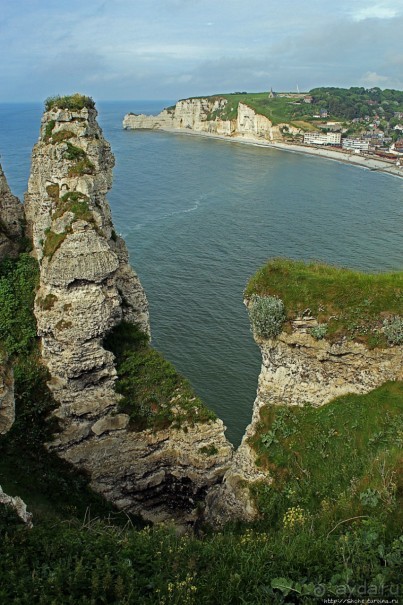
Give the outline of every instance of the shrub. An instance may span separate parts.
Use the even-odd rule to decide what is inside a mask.
[[[252,324],[253,331],[256,335],[267,338],[275,337],[281,332],[282,326],[286,318],[284,304],[280,298],[273,296],[260,296],[253,293],[248,308],[250,320]]]
[[[323,323],[311,328],[310,333],[316,340],[320,340],[322,339],[326,336],[328,329],[327,323]]]
[[[385,319],[383,323],[383,330],[389,343],[397,345],[403,344],[403,317],[396,316],[390,319]]]

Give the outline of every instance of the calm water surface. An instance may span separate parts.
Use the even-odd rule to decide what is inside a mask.
[[[242,293],[248,279],[267,258],[277,256],[320,260],[369,271],[401,269],[403,264],[402,210],[403,206],[403,180],[363,169],[317,158],[223,141],[156,132],[122,130],[121,121],[127,111],[154,113],[173,101],[98,103],[100,123],[116,157],[113,188],[109,197],[117,230],[125,237],[134,265],[146,290],[151,309],[153,342],[191,381],[197,391],[225,422],[228,436],[234,443],[238,443],[250,418],[260,366],[260,354],[251,337],[247,316],[242,301]],[[0,159],[12,190],[21,197],[26,189],[31,149],[38,136],[42,106],[33,104],[4,105],[0,106]]]

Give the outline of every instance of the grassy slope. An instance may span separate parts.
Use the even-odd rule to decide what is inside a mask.
[[[131,430],[142,430],[147,428],[160,429],[169,427],[176,428],[185,423],[205,422],[216,419],[215,413],[207,408],[195,394],[189,382],[176,371],[175,367],[158,352],[149,345],[148,336],[140,331],[136,326],[124,322],[114,328],[104,341],[104,346],[113,352],[116,358],[118,377],[116,388],[123,396],[120,406],[122,411],[131,415]]]
[[[318,409],[310,407],[266,406],[261,410],[261,420],[250,442],[256,451],[258,465],[269,470],[274,479],[272,487],[268,489],[261,486],[257,489],[258,501],[273,521],[281,526],[284,515],[289,508],[298,506],[302,507],[306,516],[311,515],[312,522],[325,527],[327,531],[339,521],[357,515],[374,515],[384,519],[393,533],[401,528],[403,517],[403,478],[402,474],[403,420],[403,382],[389,382],[365,395],[348,395],[340,397]]]
[[[345,335],[356,340],[364,342],[372,346],[386,346],[385,336],[380,331],[383,320],[387,317],[401,314],[403,307],[403,272],[372,274],[368,274],[318,263],[308,263],[284,259],[272,259],[249,280],[244,295],[249,298],[253,293],[261,296],[274,295],[282,299],[285,305],[288,319],[292,319],[308,308],[320,323],[328,323],[328,338],[335,340]]]

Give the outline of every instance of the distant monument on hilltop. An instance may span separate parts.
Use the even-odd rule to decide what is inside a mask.
[[[277,97],[277,95],[273,90],[271,87],[269,94],[268,95],[268,96],[269,99],[273,99]]]

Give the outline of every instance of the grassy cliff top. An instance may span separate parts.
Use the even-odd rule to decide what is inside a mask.
[[[349,122],[355,118],[362,118],[368,122],[372,116],[382,114],[382,119],[394,126],[399,118],[394,114],[403,110],[403,91],[375,88],[367,89],[355,87],[348,89],[330,87],[314,88],[308,93],[275,93],[273,97],[268,91],[256,93],[240,92],[220,94],[207,97],[193,97],[197,98],[208,98],[212,100],[223,98],[227,99],[228,103],[226,107],[212,114],[210,118],[231,119],[236,118],[239,102],[244,103],[260,114],[270,119],[275,126],[281,123],[291,124],[305,130],[315,130],[322,111],[327,110],[327,119],[345,122]]]
[[[403,272],[368,274],[315,262],[308,263],[285,259],[271,259],[250,279],[245,291],[246,299],[255,294],[259,296],[277,296],[284,302],[287,321],[297,318],[308,309],[320,324],[327,324],[327,338],[334,340],[344,336],[363,342],[371,346],[385,346],[388,342],[383,330],[385,324],[403,313]]]
[[[67,109],[73,111],[79,111],[85,108],[90,109],[95,108],[95,104],[94,100],[90,97],[76,93],[72,95],[48,97],[45,102],[45,107],[46,111],[56,108],[63,109]]]
[[[268,99],[268,92],[256,93],[239,92],[241,93],[228,93],[215,95],[208,97],[193,97],[196,98],[207,98],[212,100],[225,99],[229,102],[224,108],[212,113],[209,119],[214,120],[216,117],[223,120],[229,120],[236,119],[238,110],[239,103],[241,102],[250,107],[257,113],[266,117],[271,120],[274,125],[281,123],[288,123],[292,122],[294,118],[300,121],[304,113],[301,109],[305,111],[306,107],[298,108],[295,104],[295,100],[288,98],[280,98]],[[309,124],[306,128],[309,129]]]

